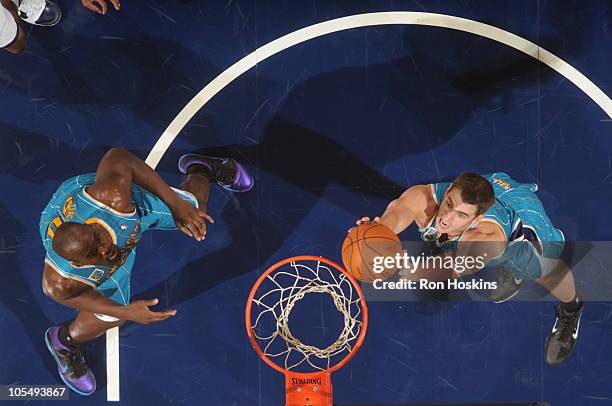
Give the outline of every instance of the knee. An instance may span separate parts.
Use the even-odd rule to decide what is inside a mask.
[[[77,317],[69,326],[69,332],[71,337],[78,342],[86,342],[94,339],[100,336],[112,328],[122,326],[127,320],[119,320],[110,322],[97,319],[96,322],[86,321]],[[93,317],[98,317],[94,315]]]
[[[16,40],[9,46],[4,48],[9,52],[15,54],[19,54],[25,50],[27,46],[26,37],[22,29],[18,27],[18,32]]]

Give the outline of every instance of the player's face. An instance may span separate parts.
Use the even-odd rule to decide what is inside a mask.
[[[461,191],[456,188],[452,188],[445,196],[439,208],[438,214],[436,218],[436,229],[441,233],[445,233],[451,235],[458,235],[462,233],[476,220],[477,214],[477,206],[463,202],[461,198]]]
[[[109,234],[101,227],[95,224],[90,224],[83,228],[84,232],[82,238],[86,241],[83,252],[76,258],[72,261],[84,265],[89,264],[94,265],[109,265],[111,266],[119,264],[121,260],[121,250],[113,243]]]

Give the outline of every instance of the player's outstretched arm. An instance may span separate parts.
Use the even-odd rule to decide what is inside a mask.
[[[78,281],[64,277],[52,268],[49,264],[45,263],[42,282],[42,289],[46,296],[68,307],[95,313],[101,313],[118,318],[121,314],[123,306],[106,298],[98,293],[90,286]]]
[[[130,186],[133,182],[145,188],[157,196],[169,207],[178,226],[183,232],[199,240],[203,240],[206,233],[206,227],[204,220],[212,221],[211,217],[206,213],[194,207],[182,200],[156,172],[142,160],[124,148],[114,147],[109,150],[102,159],[97,170],[95,183],[86,190],[96,199],[121,212],[130,212],[134,209],[130,195]]]
[[[102,158],[97,169],[95,184],[88,188],[88,193],[96,193],[94,197],[117,210],[130,212],[133,208],[130,195],[130,184],[135,183],[145,188],[157,196],[170,207],[180,199],[160,176],[149,166],[139,158],[124,148],[114,146]]]
[[[374,218],[373,221],[387,226],[397,234],[401,233],[414,222],[418,213],[423,213],[426,211],[429,197],[431,193],[429,185],[416,185],[408,189],[398,198],[390,202],[382,216]],[[371,220],[367,216],[357,221],[357,225]]]
[[[176,310],[173,309],[158,313],[148,308],[157,304],[157,299],[135,301],[126,306],[123,306],[107,298],[97,292],[90,286],[78,281],[63,277],[45,263],[42,284],[43,291],[48,297],[65,306],[72,308],[89,312],[103,314],[117,318],[121,320],[128,320],[137,322],[143,324],[148,324],[164,320],[176,314]]]

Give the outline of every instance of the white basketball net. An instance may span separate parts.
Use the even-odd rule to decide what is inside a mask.
[[[253,299],[251,327],[263,353],[279,365],[284,365],[284,369],[291,370],[301,365],[311,367],[318,371],[326,370],[339,361],[341,357],[349,354],[355,341],[359,336],[362,326],[361,316],[362,312],[359,294],[348,277],[337,269],[319,261],[310,260],[309,263],[317,264],[310,267],[301,262],[292,262],[273,271],[265,280],[272,287],[257,297],[264,285],[260,286]],[[289,319],[295,304],[309,294],[324,293],[330,295],[337,310],[343,315],[344,327],[337,340],[326,348],[321,348],[303,343],[291,333],[289,326]],[[269,335],[259,330],[265,330],[264,324],[275,324],[277,328]]]

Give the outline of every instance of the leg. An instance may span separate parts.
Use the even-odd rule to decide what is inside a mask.
[[[207,212],[207,205],[210,189],[210,180],[206,174],[205,169],[202,165],[190,165],[187,170],[185,177],[180,187],[180,189],[190,192],[195,196],[198,202],[199,208],[205,212]]]
[[[79,343],[90,341],[100,336],[108,330],[114,327],[123,325],[126,320],[120,320],[113,322],[108,322],[100,320],[94,313],[80,311],[75,319],[69,325],[68,329],[70,338]]]
[[[535,280],[538,283],[544,287],[554,296],[562,302],[568,303],[575,300],[577,294],[573,275],[568,265],[563,260],[559,260],[557,266],[549,273]]]

